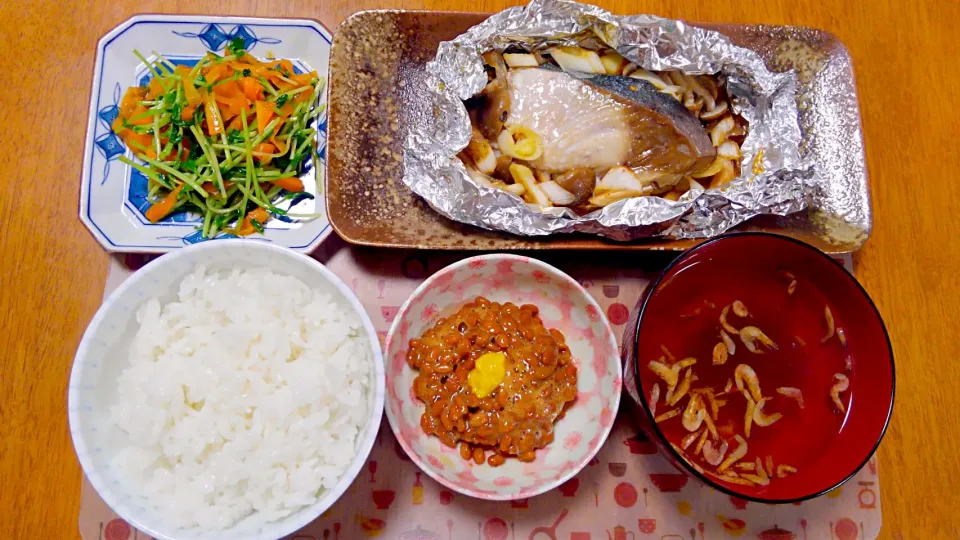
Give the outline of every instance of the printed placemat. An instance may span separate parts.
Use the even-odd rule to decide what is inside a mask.
[[[344,496],[323,515],[288,540],[351,540],[367,538],[410,540],[633,540],[646,538],[664,540],[702,540],[738,537],[771,540],[855,540],[876,538],[882,522],[876,457],[844,486],[820,498],[791,505],[762,505],[724,495],[681,473],[657,453],[656,445],[632,427],[630,419],[635,410],[625,395],[614,430],[596,458],[576,476],[557,489],[534,498],[510,502],[480,501],[448,491],[419,470],[406,456],[384,420],[367,466]],[[382,342],[402,303],[427,276],[465,255],[446,252],[374,250],[350,246],[332,236],[314,255],[353,288],[375,324]],[[648,283],[670,259],[670,254],[596,254],[527,252],[572,275],[594,296],[606,313],[617,335],[622,334],[631,309]],[[85,540],[146,540],[150,538],[117,517],[84,480],[79,519],[80,533]],[[148,255],[112,256],[104,293],[107,295],[149,259]],[[841,260],[850,269],[850,256]]]

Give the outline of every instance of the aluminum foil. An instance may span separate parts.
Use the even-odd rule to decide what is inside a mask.
[[[647,15],[617,16],[591,5],[559,0],[535,0],[525,7],[511,8],[494,15],[451,41],[441,43],[435,59],[427,64],[428,86],[435,114],[407,136],[404,155],[404,183],[441,214],[456,221],[526,236],[546,235],[561,232],[593,233],[623,241],[644,237],[699,238],[714,236],[758,214],[788,215],[814,205],[821,182],[810,159],[800,149],[802,139],[796,97],[797,79],[793,73],[770,73],[757,53],[732,44],[724,35],[675,21]],[[720,74],[725,78],[734,110],[748,122],[748,134],[742,146],[741,176],[722,189],[691,189],[675,202],[658,197],[629,198],[580,217],[566,208],[538,209],[503,191],[474,184],[457,154],[469,144],[471,127],[464,101],[480,92],[487,80],[480,54],[519,45],[527,49],[556,45],[581,45],[593,40],[605,43],[636,64],[650,70],[679,70],[691,74]]]

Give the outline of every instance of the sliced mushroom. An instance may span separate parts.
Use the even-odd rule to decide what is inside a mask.
[[[481,92],[481,94],[488,94],[498,90],[505,89],[507,84],[507,67],[501,54],[496,51],[489,51],[482,55],[484,64],[492,68],[493,73],[488,72],[489,82]]]
[[[703,98],[695,95],[691,93],[688,97],[685,97],[684,101],[684,105],[688,110],[689,112],[695,116],[699,115],[705,104]]]
[[[726,101],[721,101],[716,103],[714,107],[705,109],[700,115],[700,119],[709,122],[717,119],[727,112],[728,106]]]
[[[571,193],[575,196],[575,201],[568,206],[577,206],[586,202],[593,194],[596,184],[596,175],[593,170],[585,167],[579,167],[559,173],[553,174],[552,179],[558,186]]]
[[[702,86],[699,78],[684,74],[684,79],[688,88],[699,97],[703,100],[707,111],[716,108],[715,95]]]
[[[710,132],[711,141],[715,147],[719,147],[729,137],[730,133],[736,125],[732,116],[727,116],[714,125]]]
[[[706,75],[700,75],[695,77],[698,83],[703,87],[715,102],[719,94],[719,90],[713,77]]]
[[[496,167],[493,176],[507,182],[513,182],[513,178],[509,171],[509,167],[513,163],[513,159],[508,155],[495,151],[497,155],[496,162]]]
[[[664,74],[672,81],[673,85],[677,86],[681,88],[687,88],[687,83],[682,72],[676,71],[669,71]]]
[[[475,123],[488,140],[495,141],[503,129],[504,125],[508,118],[510,106],[510,94],[505,84],[504,87],[491,92],[478,98],[478,103],[475,115]]]

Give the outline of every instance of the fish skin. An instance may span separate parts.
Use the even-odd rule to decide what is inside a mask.
[[[653,171],[680,175],[693,173],[708,167],[716,155],[716,150],[699,120],[674,98],[659,91],[649,82],[627,77],[561,71],[553,67],[512,70],[509,75],[511,99],[511,110],[506,123],[526,125],[544,138],[545,152],[533,165],[551,173],[579,166],[592,167],[599,172],[617,165],[625,165],[637,171]]]

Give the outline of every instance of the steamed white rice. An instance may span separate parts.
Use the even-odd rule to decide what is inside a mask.
[[[130,350],[130,364],[119,377],[116,403],[111,409],[111,419],[128,435],[114,461],[122,478],[129,478],[136,489],[172,523],[184,528],[225,529],[242,520],[249,525],[280,519],[315,501],[324,489],[333,488],[352,461],[367,420],[373,361],[361,322],[347,304],[294,278],[259,269],[216,273],[200,268],[180,282],[178,300],[165,304],[150,298],[137,313],[139,327]]]

